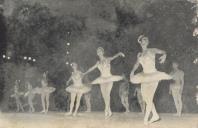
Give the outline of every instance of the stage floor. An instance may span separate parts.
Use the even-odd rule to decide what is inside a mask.
[[[183,114],[182,117],[176,117],[172,115],[174,114],[160,114],[161,118],[161,121],[151,124],[148,126],[143,125],[143,115],[139,113],[113,113],[112,117],[108,119],[104,119],[104,113],[100,112],[86,113],[81,113],[76,117],[69,116],[65,116],[64,113],[60,113],[50,112],[47,114],[35,113],[31,114],[27,113],[1,113],[0,120],[0,128],[54,128],[198,128],[198,114]]]

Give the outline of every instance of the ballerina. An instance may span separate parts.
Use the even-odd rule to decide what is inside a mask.
[[[174,100],[177,112],[176,116],[181,116],[182,108],[182,95],[184,83],[184,72],[178,68],[178,64],[175,62],[171,65],[173,66],[173,70],[170,74],[173,78],[173,83],[170,84],[169,94],[172,95]]]
[[[91,83],[92,84],[100,84],[100,86],[102,94],[105,104],[105,116],[106,118],[111,116],[112,114],[110,106],[110,94],[113,86],[113,82],[115,81],[119,81],[123,79],[123,77],[122,76],[112,75],[111,72],[111,61],[118,57],[124,57],[126,56],[122,53],[121,52],[112,57],[105,57],[104,54],[104,49],[101,47],[100,46],[97,50],[97,54],[99,58],[99,61],[84,74],[86,74],[98,68],[101,74],[102,75]]]
[[[72,115],[72,112],[74,117],[75,115],[76,117],[78,109],[80,105],[80,102],[82,95],[90,91],[91,90],[90,88],[85,86],[82,82],[83,74],[79,69],[78,71],[78,65],[76,63],[72,63],[71,65],[73,70],[72,74],[68,81],[67,80],[67,84],[68,86],[70,82],[73,81],[73,84],[66,88],[66,91],[70,93],[71,93],[70,111],[65,115]],[[74,106],[75,100],[76,98],[76,104],[74,114],[73,112]]]
[[[43,80],[42,78],[41,83],[42,87],[41,88],[37,88],[36,87],[35,92],[40,94],[41,96],[42,105],[43,109],[41,112],[42,113],[47,113],[49,108],[49,100],[50,94],[56,90],[54,87],[50,87],[48,86],[47,73],[49,72],[44,72],[43,75]]]
[[[157,71],[156,67],[155,66],[155,58],[156,54],[160,54],[163,55],[159,58],[160,62],[160,63],[164,63],[166,58],[166,53],[165,51],[154,48],[148,48],[149,41],[148,37],[143,36],[145,35],[140,35],[138,39],[138,43],[140,44],[142,48],[142,52],[137,54],[137,61],[132,70],[130,75],[130,79],[132,83],[137,84],[141,84],[141,91],[144,102],[145,100],[146,106],[146,110],[144,120],[144,124],[146,125],[150,123],[152,123],[159,120],[160,119],[159,116],[156,111],[155,106],[153,102],[154,95],[158,86],[159,81],[164,80],[168,80],[172,79],[172,77],[166,73]],[[144,71],[135,75],[134,74],[137,69],[140,65],[142,66],[143,70]],[[151,118],[149,122],[149,117],[150,113],[152,113],[152,117]]]
[[[20,99],[23,94],[22,92],[19,92],[19,84],[20,80],[16,80],[15,83],[14,90],[14,94],[11,95],[12,98],[15,98],[16,103],[17,107],[17,111],[18,113],[21,109],[22,112],[24,112],[24,109],[22,104],[21,99]]]
[[[125,75],[123,75],[124,80],[123,81],[120,85],[119,90],[119,94],[121,101],[121,102],[125,108],[126,111],[124,112],[129,113],[130,112],[129,107],[128,94],[129,96],[129,83]]]
[[[29,113],[30,111],[31,113],[36,111],[35,110],[33,103],[33,100],[35,96],[35,92],[36,93],[34,89],[33,89],[31,84],[29,82],[25,83],[27,84],[28,90],[25,94],[25,95],[23,96],[28,97]]]
[[[146,106],[144,101],[142,97],[141,90],[141,88],[140,87],[136,87],[134,92],[134,96],[136,96],[141,109],[141,111],[144,115],[145,111],[145,106]]]

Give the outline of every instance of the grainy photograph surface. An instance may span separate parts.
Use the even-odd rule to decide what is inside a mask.
[[[0,0],[0,128],[109,128],[198,128],[198,0]]]

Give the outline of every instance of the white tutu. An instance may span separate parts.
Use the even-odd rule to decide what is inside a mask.
[[[72,93],[79,93],[83,94],[88,92],[92,89],[88,87],[83,85],[84,86],[77,86],[71,85],[65,89],[67,90],[65,91]]]
[[[118,81],[122,80],[124,78],[122,76],[114,75],[107,77],[100,77],[93,81],[91,84],[103,84],[111,82]]]
[[[157,72],[149,73],[144,73],[142,72],[135,75],[131,77],[130,78],[131,83],[135,84],[148,83],[155,82],[163,80],[171,80],[172,78],[171,76],[163,72],[155,71]]]

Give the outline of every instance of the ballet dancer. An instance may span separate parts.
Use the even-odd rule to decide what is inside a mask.
[[[14,90],[14,94],[11,95],[11,97],[15,99],[17,107],[17,111],[18,113],[21,109],[22,112],[24,112],[24,109],[20,98],[21,98],[22,95],[25,95],[21,92],[19,92],[19,86],[20,80],[16,80],[15,83]]]
[[[170,85],[169,94],[173,96],[174,101],[176,108],[177,112],[176,116],[181,116],[182,110],[182,95],[184,83],[184,72],[178,68],[178,63],[174,62],[173,61],[172,68],[173,66],[173,71],[169,74],[172,76],[173,80],[173,81]]]
[[[160,50],[156,48],[148,48],[149,42],[149,40],[147,36],[141,35],[138,39],[138,43],[141,45],[142,51],[141,53],[138,53],[137,57],[137,61],[134,66],[131,72],[130,77],[130,81],[134,84],[141,84],[141,91],[144,102],[145,100],[146,106],[146,110],[144,120],[144,124],[147,125],[150,123],[152,123],[159,120],[160,119],[158,114],[156,111],[155,106],[153,102],[154,95],[158,86],[159,81],[164,80],[169,80],[173,78],[169,75],[163,72],[157,71],[156,67],[155,66],[155,58],[156,54],[158,54],[162,55],[159,59],[160,63],[164,63],[166,58],[166,52],[162,50]],[[135,75],[134,74],[140,65],[142,66],[143,70],[142,72]],[[152,116],[150,120],[149,121],[149,116],[152,112]]]
[[[119,94],[121,101],[121,102],[125,108],[126,111],[124,112],[129,113],[130,112],[129,107],[128,94],[129,96],[129,83],[125,75],[123,75],[123,80],[121,84],[120,85],[119,90]]]
[[[42,105],[43,111],[42,109],[41,113],[47,113],[49,109],[49,100],[50,94],[54,92],[56,89],[54,87],[50,87],[48,86],[47,73],[49,72],[44,72],[43,75],[43,79],[42,77],[41,83],[42,87],[40,88],[37,87],[35,90],[35,92],[40,94],[41,96]]]
[[[111,116],[112,114],[110,106],[110,94],[113,86],[113,82],[115,81],[119,81],[123,79],[123,77],[122,76],[114,75],[111,74],[111,61],[121,56],[121,57],[125,57],[126,56],[122,53],[121,52],[112,57],[108,57],[104,56],[104,49],[101,47],[100,46],[97,50],[97,54],[99,58],[99,61],[84,74],[86,74],[98,68],[101,74],[101,76],[92,82],[90,83],[93,84],[100,84],[100,86],[102,94],[105,104],[105,117],[107,118]]]
[[[33,104],[33,100],[35,96],[35,92],[36,93],[34,89],[33,89],[31,84],[29,83],[31,82],[27,82],[26,84],[28,88],[28,90],[25,94],[24,96],[28,98],[29,112],[32,112],[30,113],[35,112],[35,109]]]
[[[141,111],[144,115],[145,111],[145,106],[146,106],[144,101],[142,97],[141,91],[141,87],[139,86],[138,85],[135,89],[134,94],[135,98],[136,96],[141,109]]]
[[[66,91],[70,93],[71,95],[70,109],[68,113],[65,114],[68,115],[72,115],[72,112],[74,117],[75,115],[76,117],[78,109],[80,105],[80,102],[82,95],[90,91],[91,90],[90,88],[85,86],[82,82],[82,79],[84,75],[83,74],[78,68],[78,65],[76,63],[72,63],[71,65],[73,70],[71,77],[69,79],[66,84],[69,85],[72,80],[73,84],[66,88]],[[76,103],[74,112],[73,114],[74,105],[76,99]]]

